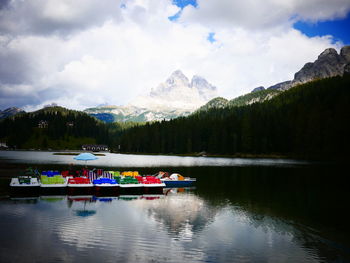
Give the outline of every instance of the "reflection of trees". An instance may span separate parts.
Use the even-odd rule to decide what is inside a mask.
[[[317,253],[320,258],[324,258],[341,261],[339,257],[339,249],[331,246],[339,246],[335,241],[346,244],[348,240],[348,218],[343,210],[348,206],[349,200],[347,178],[333,166],[315,166],[317,167],[293,168],[255,167],[241,168],[230,168],[212,169],[207,167],[205,171],[197,170],[197,179],[201,176],[202,180],[198,180],[197,194],[207,203],[214,205],[226,202],[236,215],[241,215],[242,220],[255,228],[259,228],[265,231],[272,231],[284,235],[291,235],[297,243]],[[215,174],[215,180],[209,180],[211,174]]]
[[[150,202],[144,201],[137,204],[148,213],[148,215],[161,225],[164,225],[170,235],[174,236],[176,238],[191,238],[194,233],[201,231],[209,224],[213,221],[220,208],[209,206],[202,198],[190,193],[178,193],[174,194],[168,195],[163,198]]]

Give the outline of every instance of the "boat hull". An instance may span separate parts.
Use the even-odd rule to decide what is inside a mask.
[[[144,186],[141,184],[120,184],[120,194],[137,194],[135,195],[141,194],[139,195],[143,194],[143,190]]]
[[[40,186],[40,190],[41,194],[53,195],[60,194],[66,194],[67,192],[67,184],[62,184],[58,185],[47,185],[43,186],[43,185]]]
[[[166,180],[162,181],[164,182],[166,186],[164,186],[168,188],[179,187],[190,187],[194,185],[196,181],[194,180]]]
[[[32,197],[39,196],[40,194],[40,187],[39,185],[37,186],[10,186],[10,192],[11,196],[25,196]]]
[[[24,179],[28,181],[25,183],[21,183],[19,178],[12,178],[10,184],[11,195],[19,195],[32,196],[36,196],[39,194],[40,186],[40,182],[35,178],[28,178],[28,177]]]
[[[94,191],[97,196],[101,196],[105,195],[110,196],[118,195],[120,191],[120,189],[119,185],[107,184],[94,184]]]
[[[68,194],[71,195],[76,195],[89,194],[93,194],[93,188],[94,190],[93,184],[68,184],[67,189]]]
[[[146,194],[162,194],[163,192],[164,187],[166,186],[165,183],[160,183],[162,184],[144,184],[144,186],[143,193]]]

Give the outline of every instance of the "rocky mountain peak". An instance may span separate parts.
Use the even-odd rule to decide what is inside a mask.
[[[344,60],[346,64],[350,63],[350,46],[344,46],[340,51],[340,55],[343,60],[344,58]]]
[[[210,84],[207,80],[200,76],[196,75],[195,74],[192,78],[190,86],[193,88],[193,87],[198,89],[201,90],[205,89],[214,90],[216,89],[216,87]]]
[[[328,48],[324,50],[318,57],[318,59],[325,57],[332,56],[336,56],[338,55],[337,51],[333,48]]]
[[[171,86],[176,85],[185,85],[185,86],[189,84],[189,79],[185,76],[181,70],[175,70],[171,75],[166,81],[167,84]]]
[[[252,93],[264,90],[266,89],[262,86],[260,86],[255,88],[250,92]]]
[[[350,46],[346,46],[341,49],[340,56],[335,49],[329,48],[323,51],[314,62],[310,62],[305,64],[303,68],[298,72],[295,75],[290,87],[294,86],[298,84],[305,83],[316,79],[320,79],[330,77],[343,75],[344,71],[344,67],[349,63],[350,52]]]

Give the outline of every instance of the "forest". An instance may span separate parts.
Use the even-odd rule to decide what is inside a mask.
[[[82,144],[111,144],[111,133],[113,129],[109,128],[108,125],[82,112],[67,109],[60,107],[48,107],[35,112],[16,115],[5,119],[0,122],[0,138],[6,141],[9,148],[22,149],[81,149]]]
[[[198,112],[188,117],[179,118],[168,121],[157,122],[120,131],[116,136],[121,152],[177,154],[206,152],[206,154],[221,155],[276,155],[290,157],[310,159],[344,159],[350,156],[348,152],[350,144],[349,130],[350,113],[349,109],[350,101],[350,76],[344,76],[318,80],[292,88],[268,101],[239,107],[215,108]]]
[[[229,104],[223,108],[210,108],[206,110],[197,111],[189,116],[166,121],[147,123],[105,123],[82,112],[70,110],[60,107],[53,107],[45,108],[35,112],[19,114],[0,121],[0,141],[5,141],[10,148],[19,149],[80,149],[82,144],[106,144],[112,149],[124,153],[188,154],[244,156],[278,156],[311,159],[344,159],[349,157],[350,137],[350,113],[349,109],[350,101],[350,76],[342,76],[315,81],[292,88],[278,95],[267,101],[243,106],[233,106]],[[38,127],[43,120],[44,127]]]

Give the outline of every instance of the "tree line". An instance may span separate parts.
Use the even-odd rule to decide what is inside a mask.
[[[81,148],[81,145],[87,143],[110,144],[112,140],[110,129],[107,125],[84,113],[67,109],[60,107],[50,107],[31,113],[26,113],[13,116],[5,119],[0,122],[0,138],[4,139],[9,147],[19,149],[24,148],[45,149],[49,148],[56,149],[72,148],[74,149]],[[41,122],[42,126],[38,127]]]
[[[349,112],[350,76],[345,76],[320,80],[301,85],[284,92],[268,101],[245,106],[219,109],[215,108],[202,112],[198,112],[190,116],[138,126],[118,132],[116,141],[122,152],[176,154],[205,152],[209,154],[232,155],[242,154],[265,155],[275,154],[301,158],[345,158],[349,156],[348,150],[350,145],[349,133],[350,110]]]

